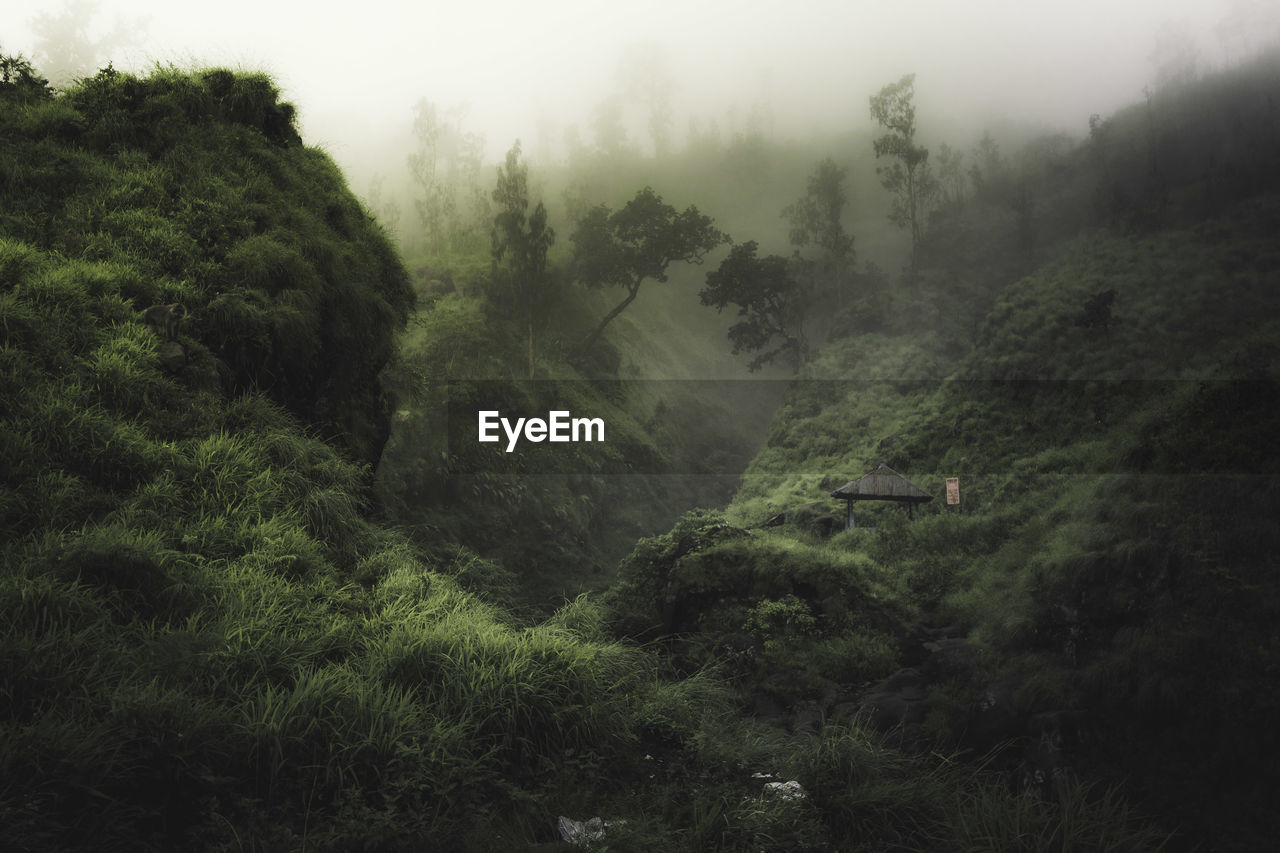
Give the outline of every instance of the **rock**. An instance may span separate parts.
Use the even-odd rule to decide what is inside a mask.
[[[899,731],[904,746],[914,746],[919,744],[922,738],[921,726],[926,712],[927,684],[919,671],[913,668],[906,668],[895,673],[871,687],[863,694],[862,707],[870,712],[870,720],[873,726],[883,732]]]
[[[837,703],[833,706],[829,714],[829,718],[833,720],[847,721],[855,718],[860,710],[860,706],[857,702],[849,701]]]
[[[158,347],[158,354],[162,365],[171,372],[176,372],[182,369],[186,363],[186,354],[184,348],[175,341],[165,341]]]
[[[980,649],[963,637],[949,637],[923,643],[923,648],[930,653],[925,663],[925,669],[931,680],[942,681],[958,678],[966,680],[973,674]]]
[[[819,704],[815,702],[808,702],[796,709],[791,725],[791,731],[796,732],[808,731],[817,732],[822,729],[825,719],[825,715]]]
[[[804,800],[807,796],[799,782],[795,780],[784,782],[766,782],[763,788],[762,795],[767,798],[771,797],[784,801],[797,801]]]

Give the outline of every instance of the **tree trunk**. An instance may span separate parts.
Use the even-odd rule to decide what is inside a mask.
[[[595,329],[578,348],[578,354],[586,354],[592,349],[601,336],[606,326],[628,306],[637,296],[640,283],[638,280],[634,285],[628,287],[628,296],[606,315]]]

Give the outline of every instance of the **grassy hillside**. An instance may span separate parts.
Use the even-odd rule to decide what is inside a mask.
[[[760,706],[847,714],[859,688],[908,664],[920,668],[918,737],[936,747],[982,755],[1014,785],[1047,797],[1065,777],[1123,781],[1125,794],[1175,832],[1174,846],[1252,851],[1275,836],[1276,746],[1268,730],[1280,704],[1274,623],[1280,596],[1275,554],[1280,532],[1273,437],[1280,429],[1280,187],[1266,146],[1278,131],[1265,93],[1278,81],[1275,56],[1171,92],[1096,124],[1090,141],[1031,149],[1021,170],[937,215],[916,264],[883,296],[890,308],[876,327],[851,312],[797,382],[723,518],[692,520],[684,535],[636,550],[614,595],[625,631],[680,631],[677,652],[694,662],[729,656],[745,699]],[[826,494],[883,460],[937,497],[912,521],[895,505],[861,503],[858,530],[823,538],[820,514],[844,509]],[[943,479],[959,477],[961,505],[944,505]],[[787,525],[747,530],[789,510]]]
[[[324,154],[299,144],[289,108],[262,75],[161,71],[143,79],[107,70],[54,97],[28,65],[7,61],[0,93],[0,384],[0,596],[7,617],[0,632],[0,815],[7,846],[21,850],[314,850],[512,850],[555,841],[558,815],[606,817],[608,849],[746,850],[923,849],[1087,847],[1141,849],[1159,840],[1114,797],[1073,783],[1056,806],[1017,797],[973,769],[892,751],[854,720],[794,733],[742,714],[721,671],[684,654],[615,638],[617,615],[592,598],[578,598],[534,623],[461,588],[503,579],[502,567],[475,555],[444,525],[415,540],[371,520],[369,467],[387,436],[382,374],[412,303],[401,263]],[[804,800],[772,795],[755,772],[802,783]],[[856,556],[838,566],[874,579],[889,596],[898,583]],[[751,623],[767,635],[798,611],[786,600]],[[886,648],[870,636],[865,673],[884,667]],[[148,308],[180,304],[187,310],[148,324]],[[441,327],[486,331],[465,317]],[[868,611],[845,607],[851,625]],[[798,556],[815,565],[816,545]]]
[[[387,433],[389,414],[379,400],[376,376],[393,352],[394,329],[405,321],[412,298],[402,266],[324,154],[301,146],[292,124],[292,106],[277,102],[275,88],[266,77],[213,70],[193,76],[161,71],[142,81],[108,69],[55,100],[32,82],[7,86],[2,221],[7,241],[7,288],[33,276],[28,302],[42,304],[72,328],[71,337],[42,340],[51,365],[96,351],[101,370],[125,369],[130,335],[141,328],[132,315],[154,304],[183,304],[187,317],[178,329],[171,373],[202,390],[233,395],[256,389],[300,416],[368,462],[376,461]],[[73,328],[105,310],[116,331],[107,336]],[[7,327],[16,332],[37,322],[16,306]]]
[[[7,844],[19,849],[404,849],[430,836],[446,848],[492,849],[504,833],[526,833],[551,796],[573,805],[572,780],[608,762],[636,759],[637,729],[716,688],[662,682],[660,661],[603,639],[593,605],[580,602],[544,625],[525,627],[460,590],[404,538],[366,520],[369,471],[356,460],[378,456],[387,423],[377,381],[411,300],[397,257],[323,154],[299,145],[288,108],[265,77],[217,71],[136,78],[107,71],[54,98],[28,68],[3,90],[5,168],[0,269],[4,348],[3,580],[1,808]],[[145,324],[144,307],[182,301],[188,316],[174,333]],[[696,727],[701,711],[687,710],[677,724]]]

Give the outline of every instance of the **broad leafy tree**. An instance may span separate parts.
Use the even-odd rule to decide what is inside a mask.
[[[586,212],[573,235],[575,272],[578,279],[591,288],[621,287],[627,294],[601,321],[579,348],[585,353],[595,345],[607,325],[634,301],[643,282],[650,279],[665,283],[669,265],[676,262],[699,264],[709,252],[729,239],[714,227],[713,220],[691,206],[681,212],[664,202],[656,192],[647,187],[616,212],[601,204]]]
[[[546,208],[540,200],[529,214],[528,167],[520,161],[520,144],[518,140],[507,154],[505,165],[498,168],[498,181],[492,197],[498,209],[491,233],[494,282],[498,299],[507,301],[510,315],[517,317],[527,332],[529,376],[534,377],[535,328],[542,326],[551,283],[547,267],[547,253],[555,238],[554,230],[548,225]]]
[[[700,294],[702,304],[714,307],[719,311],[732,304],[738,306],[739,322],[730,327],[728,334],[735,354],[745,351],[756,353],[748,369],[753,372],[780,358],[791,360],[797,367],[807,358],[807,347],[803,330],[806,290],[794,277],[789,259],[776,255],[757,258],[757,242],[750,241],[734,247],[716,270],[706,274],[706,285]]]
[[[871,116],[887,132],[873,142],[876,157],[890,157],[893,163],[876,168],[883,186],[894,194],[894,203],[889,216],[890,220],[900,227],[911,229],[913,253],[923,237],[928,209],[937,191],[937,185],[929,169],[927,148],[917,145],[915,140],[914,73],[886,86],[869,100]]]

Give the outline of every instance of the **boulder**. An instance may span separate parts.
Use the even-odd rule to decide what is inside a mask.
[[[922,725],[926,713],[927,683],[919,671],[914,668],[905,668],[874,684],[862,696],[862,707],[870,713],[870,721],[875,728],[883,732],[898,732],[904,746],[918,745],[923,738]]]
[[[179,372],[185,365],[187,360],[184,348],[178,343],[174,341],[165,341],[158,347],[158,354],[162,365],[171,372]]]

